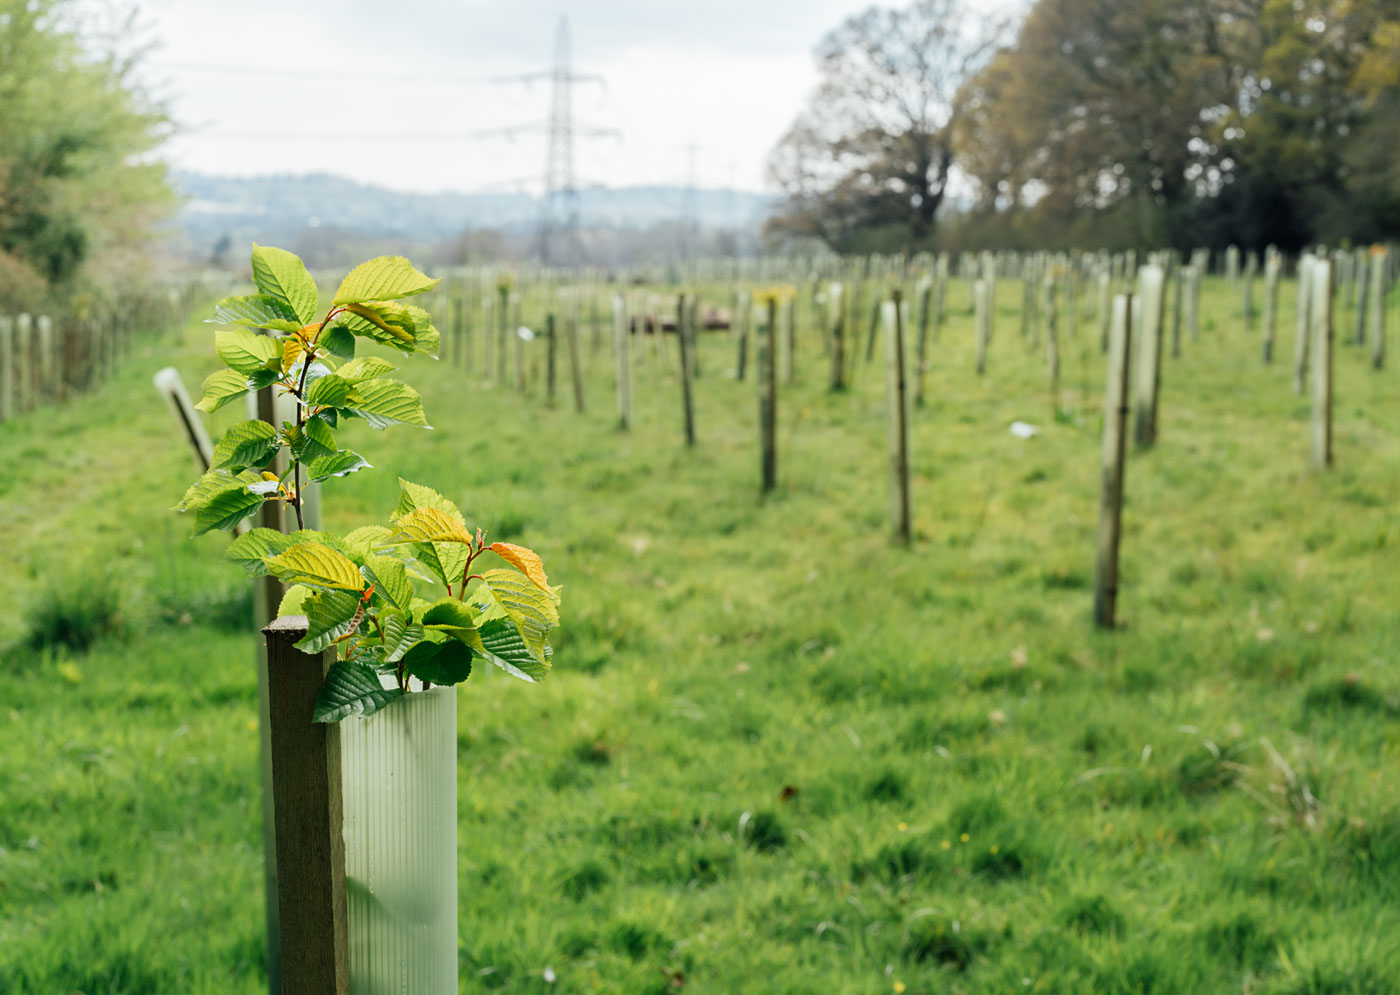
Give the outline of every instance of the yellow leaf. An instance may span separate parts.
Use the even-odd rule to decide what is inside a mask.
[[[269,571],[286,583],[303,584],[325,588],[358,591],[364,590],[364,581],[354,562],[341,553],[321,543],[297,543],[278,556],[266,561]]]
[[[304,345],[300,337],[294,335],[286,337],[283,341],[282,371],[289,372],[305,352]]]
[[[540,589],[554,595],[548,583],[548,579],[540,557],[532,550],[512,543],[496,542],[488,546],[492,551],[522,572]]]

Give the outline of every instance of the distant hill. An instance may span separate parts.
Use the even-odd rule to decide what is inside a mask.
[[[173,179],[185,202],[176,222],[194,253],[205,254],[226,238],[238,246],[252,241],[284,243],[309,229],[330,226],[353,236],[431,243],[458,236],[466,230],[494,230],[517,236],[533,229],[540,211],[539,198],[525,193],[410,193],[364,184],[329,174],[285,175],[245,178],[220,177],[190,172],[176,172]],[[640,230],[683,219],[690,194],[684,187],[591,188],[579,192],[580,222],[585,229]],[[750,232],[758,228],[775,203],[771,196],[742,191],[702,189],[693,192],[694,211],[702,227]]]

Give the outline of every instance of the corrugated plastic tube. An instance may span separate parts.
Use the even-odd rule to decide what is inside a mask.
[[[341,736],[351,992],[355,995],[457,995],[457,933],[456,688],[441,687],[406,695],[366,718],[352,717],[341,722]]]

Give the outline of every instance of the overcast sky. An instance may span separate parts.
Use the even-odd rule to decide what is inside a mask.
[[[816,83],[812,51],[823,33],[870,4],[861,0],[711,0],[671,3],[654,0],[607,0],[570,6],[526,0],[147,0],[140,9],[157,46],[148,58],[147,75],[157,93],[166,96],[183,132],[168,149],[175,166],[224,175],[325,171],[410,191],[541,189],[547,142],[543,131],[506,138],[478,134],[503,127],[547,123],[550,107],[549,81],[526,84],[491,79],[550,68],[560,14],[569,15],[574,71],[600,74],[606,82],[574,87],[574,115],[578,125],[617,130],[621,137],[575,137],[577,185],[686,184],[694,144],[695,180],[702,186],[765,189],[764,159]]]

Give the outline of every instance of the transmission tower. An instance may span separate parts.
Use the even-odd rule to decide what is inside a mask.
[[[584,254],[579,234],[579,196],[574,173],[574,137],[620,137],[620,133],[613,129],[577,125],[572,116],[572,90],[575,85],[604,81],[600,75],[574,72],[572,68],[568,19],[561,15],[556,36],[553,68],[497,79],[506,82],[530,82],[549,80],[551,87],[551,110],[547,125],[515,127],[501,130],[510,135],[524,131],[543,130],[547,131],[547,149],[543,196],[536,237],[538,254],[546,265],[567,265],[581,263]]]

